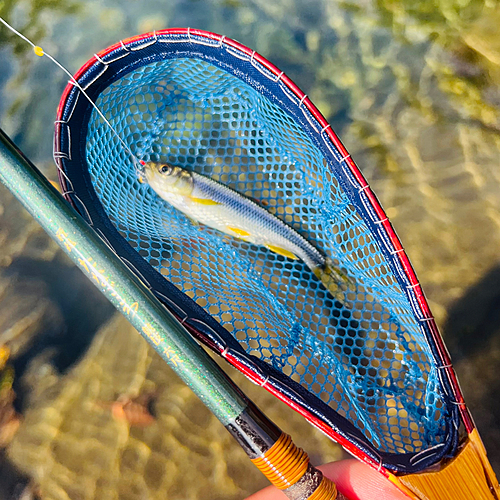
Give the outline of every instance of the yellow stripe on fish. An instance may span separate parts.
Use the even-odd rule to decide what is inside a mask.
[[[236,227],[228,226],[226,226],[228,230],[237,236],[241,238],[245,238],[252,235],[249,232]]]
[[[273,252],[290,259],[303,261],[322,282],[335,298],[344,302],[344,292],[349,284],[354,285],[351,279],[333,267],[331,261],[295,230],[255,202],[224,185],[198,173],[164,163],[145,163],[143,174],[149,185],[161,198],[186,215],[189,219],[206,225],[223,233],[257,245],[266,247]]]
[[[267,248],[276,253],[280,255],[284,256],[293,260],[298,260],[297,256],[291,252],[283,248],[276,245],[266,245]]]
[[[210,199],[193,197],[194,196],[190,196],[189,199],[195,203],[203,205],[220,205],[220,203]]]

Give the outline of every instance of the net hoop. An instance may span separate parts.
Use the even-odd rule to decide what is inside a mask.
[[[431,350],[443,389],[450,404],[450,420],[445,441],[442,445],[413,454],[392,454],[378,451],[352,423],[321,402],[313,401],[305,389],[262,361],[245,353],[236,341],[222,336],[220,324],[155,271],[128,245],[107,219],[87,173],[80,171],[86,162],[85,141],[87,124],[92,108],[71,81],[64,91],[58,109],[55,128],[54,155],[64,196],[133,271],[178,318],[194,336],[223,357],[255,383],[262,386],[301,414],[322,431],[340,444],[350,453],[388,476],[390,471],[411,473],[426,469],[446,456],[453,455],[457,447],[460,419],[469,433],[475,428],[465,404],[449,356],[418,280],[398,237],[375,195],[338,137],[312,102],[284,73],[260,55],[236,41],[210,32],[185,28],[172,28],[126,39],[96,54],[75,75],[75,79],[94,101],[106,87],[144,62],[183,56],[203,59],[242,79],[241,74],[252,75],[246,81],[295,116],[325,155],[335,160],[341,170],[335,173],[343,189],[380,245],[381,250],[406,297]]]

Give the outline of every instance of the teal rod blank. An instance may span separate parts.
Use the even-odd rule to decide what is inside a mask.
[[[47,180],[0,129],[0,179],[88,278],[127,319],[224,425],[231,424],[241,414],[248,404],[231,380],[176,319],[117,257],[82,218],[69,205]]]

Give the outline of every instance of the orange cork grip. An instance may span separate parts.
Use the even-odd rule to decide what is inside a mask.
[[[308,479],[307,476],[312,475],[322,474],[309,464],[309,456],[301,449],[296,447],[289,435],[282,433],[280,437],[268,451],[261,457],[251,460],[257,467],[269,480],[273,485],[282,490],[290,489],[290,494],[293,489],[291,487],[295,485],[300,481],[306,483]],[[335,484],[323,476],[319,483],[313,490],[309,490],[310,495],[301,498],[312,500],[333,500],[337,498],[337,492]],[[308,490],[307,486],[304,484],[305,488],[301,488],[304,492]],[[283,492],[287,495],[287,490]]]

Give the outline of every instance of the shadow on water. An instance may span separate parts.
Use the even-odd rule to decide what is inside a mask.
[[[465,357],[469,357],[484,349],[494,337],[500,337],[500,266],[489,271],[480,281],[470,288],[462,298],[453,305],[449,312],[447,321],[444,327],[444,334],[446,342],[454,361],[458,362]]]
[[[12,464],[4,455],[0,450],[0,500],[37,500],[41,498],[37,488],[31,478],[22,472]]]
[[[59,373],[65,373],[85,352],[99,327],[110,318],[114,311],[113,307],[88,280],[88,279],[61,254],[52,261],[41,261],[27,257],[19,257],[4,271],[4,276],[14,278],[14,289],[17,296],[22,298],[24,293],[36,293],[35,305],[37,300],[48,300],[50,304],[57,312],[58,320],[42,322],[30,343],[14,361],[14,367],[17,375],[21,376],[30,362],[44,351],[48,350],[53,353],[50,361]],[[22,394],[18,394],[21,398],[20,406],[22,407]],[[32,283],[37,283],[36,288],[32,287]]]
[[[500,378],[498,374],[500,370],[500,266],[492,269],[459,300],[450,310],[448,320],[444,328],[444,335],[458,375],[464,395],[487,449],[490,462],[498,475],[500,471],[500,405],[497,398],[500,393]]]

